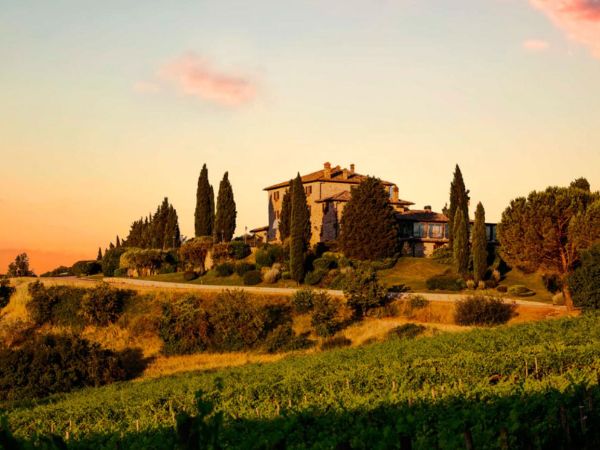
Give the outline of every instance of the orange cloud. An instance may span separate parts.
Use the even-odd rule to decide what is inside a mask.
[[[162,78],[174,84],[183,94],[195,97],[225,106],[239,106],[253,100],[256,95],[256,88],[250,80],[241,76],[231,75],[218,72],[206,61],[193,54],[187,54],[165,65],[160,72]]]
[[[529,51],[538,52],[543,51],[549,48],[549,46],[548,42],[542,40],[534,39],[530,39],[523,42],[523,48]]]
[[[531,4],[545,13],[557,27],[564,31],[569,38],[576,42],[588,47],[594,57],[600,58],[600,0],[530,0]]]

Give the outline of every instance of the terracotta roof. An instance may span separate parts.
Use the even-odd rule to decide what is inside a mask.
[[[262,227],[261,227],[250,230],[250,233],[256,233],[261,232],[268,231],[269,227],[268,226],[264,226]]]
[[[448,222],[448,217],[441,213],[439,213],[429,210],[410,210],[397,214],[398,219],[402,221],[423,222],[441,222],[443,223]]]
[[[351,191],[343,191],[332,195],[318,200],[315,202],[320,203],[330,201],[344,202],[348,202],[351,198]],[[390,202],[391,204],[396,205],[400,205],[404,206],[413,205],[414,203],[404,200],[400,199],[394,202]]]
[[[347,169],[343,169],[338,165],[330,169],[330,177],[325,177],[325,169],[320,170],[306,175],[301,176],[303,184],[314,182],[328,182],[352,184],[358,184],[368,178],[364,175],[359,174]],[[289,185],[289,180],[264,188],[265,191],[285,187]],[[382,183],[387,186],[391,186],[395,184],[382,179]],[[344,178],[344,173],[346,173],[346,178]]]

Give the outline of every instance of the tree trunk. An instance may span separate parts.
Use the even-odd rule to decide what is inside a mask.
[[[566,277],[563,277],[562,284],[562,290],[566,307],[570,311],[574,309],[573,299],[568,284]]]

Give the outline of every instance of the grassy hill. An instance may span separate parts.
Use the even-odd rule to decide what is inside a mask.
[[[385,342],[350,349],[291,357],[269,364],[258,364],[206,373],[189,373],[138,382],[126,382],[95,389],[91,388],[13,407],[8,412],[9,425],[16,435],[30,439],[36,433],[69,434],[69,448],[128,448],[173,448],[177,440],[215,439],[220,445],[236,448],[470,448],[584,448],[598,448],[600,426],[598,376],[600,372],[600,321],[598,316],[590,315],[453,334],[447,333],[414,340],[393,338]],[[179,419],[178,428],[176,418],[181,412],[200,416],[195,421]],[[200,413],[194,397],[198,391],[203,391]]]

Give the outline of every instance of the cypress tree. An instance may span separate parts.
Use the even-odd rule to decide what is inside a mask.
[[[232,187],[228,178],[228,172],[225,172],[224,176],[220,184],[217,199],[217,206],[215,220],[214,232],[219,242],[228,242],[232,239],[236,226],[236,216],[237,214]]]
[[[398,250],[399,245],[398,236],[398,227],[393,208],[390,204],[388,196],[384,187],[380,180],[369,176],[365,181],[351,191],[351,198],[344,208],[340,225],[340,246],[346,257],[364,260],[373,260],[393,256]]]
[[[211,235],[215,234],[214,228],[216,211],[214,190],[212,185],[210,185],[210,192],[209,196],[210,202],[210,214],[211,228],[212,232]]]
[[[294,181],[291,191],[291,209],[290,232],[290,267],[291,277],[299,283],[303,280],[305,272],[305,262],[306,252],[310,243],[310,236],[311,230],[310,215],[302,182],[299,173]]]
[[[214,217],[214,196],[212,190],[212,186],[209,184],[208,175],[206,164],[204,164],[201,171],[198,179],[196,197],[196,206],[194,215],[195,219],[195,236],[211,236],[213,233]]]
[[[288,191],[284,195],[282,200],[281,215],[279,225],[280,240],[283,241],[290,236],[291,214],[291,193],[293,182],[293,180],[290,180],[289,187]]]
[[[487,241],[485,219],[485,211],[481,202],[479,202],[476,208],[472,239],[472,246],[473,272],[475,284],[482,281],[487,270]]]
[[[462,209],[464,221],[467,227],[469,222],[468,209],[469,196],[468,195],[469,191],[466,189],[460,167],[456,165],[453,178],[450,189],[450,204],[447,210],[448,220],[449,218],[449,228],[448,233],[449,241],[449,245],[452,249],[454,237],[454,230],[455,214],[458,209]]]
[[[97,261],[101,261],[103,256],[102,257],[102,252],[100,247],[99,246],[98,251],[97,257],[96,259]]]
[[[163,248],[178,248],[180,245],[180,235],[178,223],[178,219],[177,212],[171,204],[168,211],[167,221],[163,243]]]
[[[455,211],[455,215],[453,235],[454,235],[453,250],[453,258],[456,269],[459,274],[463,276],[467,275],[469,259],[468,246],[469,244],[467,230],[465,223],[464,215],[461,207]]]
[[[121,242],[119,237],[117,234],[116,238],[116,242],[115,247],[117,248],[121,247]]]

